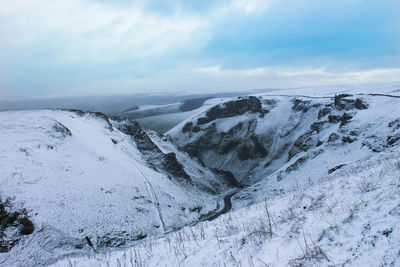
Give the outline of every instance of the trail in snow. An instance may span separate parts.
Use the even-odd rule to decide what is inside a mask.
[[[160,222],[164,231],[166,231],[166,227],[164,221],[162,217],[161,208],[160,210],[159,203],[160,203],[153,187],[153,186],[143,173],[135,166],[134,166],[135,168],[142,177],[146,186],[146,188],[150,195],[153,201],[155,207],[159,216]]]

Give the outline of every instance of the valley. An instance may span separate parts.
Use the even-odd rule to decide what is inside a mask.
[[[399,183],[398,150],[400,143],[400,121],[398,88],[398,84],[349,88],[319,88],[319,94],[315,95],[315,87],[234,97],[205,99],[192,110],[177,112],[175,104],[157,108],[153,123],[170,114],[175,117],[174,126],[163,134],[150,129],[143,129],[140,124],[126,118],[76,110],[9,111],[0,113],[1,183],[2,217],[0,265],[102,266],[124,264],[136,266],[210,264],[206,257],[214,250],[212,261],[235,266],[254,265],[293,266],[359,264],[368,259],[367,253],[375,253],[382,263],[395,265],[399,262],[394,252],[400,238],[396,228]],[[374,250],[371,242],[378,242],[383,249]],[[346,234],[363,228],[361,235]],[[370,242],[377,231],[379,237]],[[14,220],[7,219],[20,213]]]

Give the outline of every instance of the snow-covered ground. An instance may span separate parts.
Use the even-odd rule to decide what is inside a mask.
[[[217,196],[198,189],[189,184],[182,184],[165,174],[150,167],[144,160],[133,139],[128,135],[120,131],[105,119],[91,113],[83,114],[65,111],[19,111],[19,112],[0,112],[0,196],[4,201],[8,199],[17,210],[26,209],[30,218],[35,226],[35,231],[30,235],[22,236],[18,243],[7,253],[0,253],[0,265],[34,265],[54,260],[60,255],[80,253],[89,247],[86,236],[100,251],[102,247],[119,247],[146,236],[162,233],[193,221],[217,207]],[[18,238],[14,232],[10,232],[6,238],[12,240]],[[190,178],[195,184],[198,177],[191,175]],[[208,179],[201,178],[198,184],[204,183]],[[213,174],[209,174],[208,181],[212,180]],[[190,173],[200,171],[187,169]],[[212,188],[220,186],[216,182]]]
[[[55,266],[400,266],[400,234],[398,225],[400,218],[400,82],[381,85],[305,88],[259,94],[252,98],[211,99],[164,136],[151,131],[146,133],[163,155],[174,155],[191,179],[189,184],[173,178],[151,160],[160,156],[143,151],[143,145],[120,128],[121,122],[106,120],[89,113],[84,115],[63,111],[7,112],[0,113],[0,197],[11,197],[15,207],[25,207],[36,228],[31,235],[23,236],[17,245],[7,253],[0,253],[0,265],[30,265],[51,263]],[[222,196],[237,191],[232,198],[233,210],[211,221],[204,221],[205,214],[215,209]],[[246,187],[232,191],[211,168],[229,171]],[[137,238],[121,248],[99,245],[111,232],[111,242],[117,242],[125,230]],[[95,249],[87,245],[86,235],[93,241]],[[352,94],[335,99],[333,94]]]
[[[299,186],[294,186],[279,194],[264,195],[263,201],[224,215],[213,221],[201,223],[167,235],[163,238],[143,240],[131,248],[121,251],[104,254],[92,254],[79,258],[69,258],[59,262],[54,266],[400,266],[400,231],[398,225],[400,218],[400,156],[398,148],[377,154],[352,163],[329,176],[321,176],[318,180]]]

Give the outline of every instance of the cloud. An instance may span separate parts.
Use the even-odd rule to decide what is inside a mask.
[[[63,1],[33,0],[28,1],[17,0],[13,1],[0,1],[2,8],[0,14],[5,22],[0,28],[0,33],[2,37],[2,46],[31,48],[56,46],[59,52],[55,57],[56,60],[80,60],[85,59],[93,61],[109,61],[130,58],[142,58],[159,55],[180,49],[195,48],[202,44],[207,38],[203,29],[207,27],[208,22],[195,16],[187,16],[183,14],[173,14],[165,15],[146,13],[142,4],[138,1],[130,5],[119,5],[111,7],[102,3],[73,0]]]
[[[239,76],[248,77],[264,75],[270,72],[268,68],[264,67],[257,68],[243,69],[235,69],[237,70],[229,69],[223,69],[222,70],[220,66],[213,66],[209,67],[202,67],[193,69],[193,72],[196,73],[205,75],[224,76]]]
[[[219,66],[212,66],[208,67],[193,68],[192,73],[217,78],[222,78],[228,80],[235,80],[253,78],[259,82],[261,82],[258,87],[267,87],[273,83],[273,86],[294,86],[294,87],[300,83],[303,85],[316,85],[334,83],[346,83],[350,84],[369,83],[379,83],[399,81],[400,73],[400,68],[378,68],[360,71],[348,71],[328,70],[323,67],[307,67],[303,68],[283,67],[265,67],[241,69],[223,69]]]
[[[280,87],[345,81],[349,83],[392,80],[398,77],[399,57],[399,38],[396,34],[400,21],[395,7],[399,5],[397,0],[390,0],[365,4],[365,0],[341,0],[321,3],[316,0],[283,1],[269,0],[213,0],[196,1],[173,0],[169,1],[157,0],[12,0],[0,0],[0,95],[38,95],[72,93],[77,94],[88,93],[125,92],[183,90],[224,90],[260,87]]]
[[[234,9],[237,9],[242,10],[246,13],[250,14],[251,13],[261,13],[267,10],[270,6],[272,1],[270,0],[232,0],[231,5]]]

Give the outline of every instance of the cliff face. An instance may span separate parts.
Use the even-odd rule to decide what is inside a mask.
[[[251,97],[231,100],[218,104],[201,114],[182,123],[176,128],[167,133],[180,148],[199,160],[208,167],[232,172],[235,177],[242,183],[249,185],[261,180],[285,166],[285,171],[289,172],[308,160],[316,157],[322,153],[348,145],[355,142],[361,147],[368,147],[371,151],[380,150],[393,145],[399,141],[398,135],[395,124],[395,114],[387,114],[380,120],[375,117],[364,117],[368,114],[374,114],[373,109],[383,100],[372,96],[357,96],[341,94],[336,96],[320,98],[313,98],[294,96]],[[370,134],[368,127],[378,127],[383,119],[386,123],[384,134],[377,136]]]

